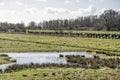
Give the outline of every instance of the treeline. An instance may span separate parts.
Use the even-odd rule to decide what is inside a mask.
[[[100,30],[115,31],[120,31],[120,12],[118,11],[116,11],[111,9],[109,10],[104,11],[101,15],[97,16],[99,15],[92,15],[83,17],[79,17],[75,19],[66,19],[62,20],[58,19],[59,20],[53,20],[45,21],[38,23],[38,24],[33,21],[31,22],[27,25],[26,25],[22,22],[23,23],[12,24],[14,23],[1,22],[0,25],[0,31],[9,32],[25,32],[26,30],[27,29],[42,30],[40,29],[47,30],[45,29],[50,30]]]
[[[75,19],[70,19],[58,20],[60,19],[56,20],[44,21],[44,22],[40,24],[42,24],[42,28],[45,29],[52,29],[52,30],[56,29],[65,30],[63,29],[68,30],[102,30],[115,31],[119,31],[120,29],[120,12],[119,12],[112,10],[106,10],[105,12],[98,16],[96,15],[92,15],[83,17],[79,17]]]

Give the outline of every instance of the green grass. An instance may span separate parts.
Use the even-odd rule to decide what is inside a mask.
[[[5,64],[10,63],[9,59],[11,58],[7,57],[0,56],[0,64]]]
[[[88,50],[95,51],[103,51],[111,53],[119,54],[120,52],[120,40],[106,39],[99,39],[87,38],[71,37],[65,37],[49,36],[36,35],[22,34],[10,34],[0,33],[0,52],[44,52],[51,51],[49,52],[64,51],[84,51]]]
[[[3,80],[120,80],[120,71],[116,70],[109,69],[107,70],[97,70],[91,69],[75,68],[39,68],[37,69],[29,69],[16,72],[8,73],[0,74],[0,79]]]
[[[47,52],[66,51],[85,51],[89,50],[94,51],[103,51],[108,52],[112,54],[120,54],[120,40],[108,39],[98,39],[88,38],[70,37],[66,37],[48,36],[37,35],[21,34],[12,34],[0,33],[0,52],[45,52],[49,51]],[[84,80],[120,80],[120,70],[111,69],[99,70],[92,69],[76,68],[40,68],[36,69],[26,69],[21,71],[9,73],[6,73],[0,74],[0,80],[81,80],[79,79]],[[5,58],[0,57],[0,64],[4,64],[9,62],[5,61]],[[114,33],[118,33],[119,35],[119,31]],[[113,33],[112,31],[111,33]]]

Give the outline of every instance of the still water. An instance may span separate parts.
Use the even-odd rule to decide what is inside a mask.
[[[10,57],[11,57],[12,60],[16,60],[16,62],[15,63],[5,64],[0,65],[0,69],[4,70],[9,66],[13,65],[14,64],[28,64],[33,63],[44,64],[42,63],[46,64],[48,63],[63,64],[67,64],[67,61],[65,57],[67,55],[81,55],[82,56],[83,55],[87,58],[91,58],[94,56],[89,53],[85,52],[59,52],[61,53],[55,52],[35,52],[37,53],[33,52],[35,53],[0,53],[1,54],[6,54]],[[60,54],[64,55],[64,57],[62,57],[61,59]]]

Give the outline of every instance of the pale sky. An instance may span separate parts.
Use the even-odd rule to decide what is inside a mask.
[[[0,0],[0,22],[5,22],[5,21],[13,23],[22,22],[28,23],[28,22],[32,21],[39,22],[44,20],[57,19],[64,19],[75,18],[79,16],[84,16],[98,14],[98,15],[102,13],[105,10],[109,9],[120,10],[120,0]]]

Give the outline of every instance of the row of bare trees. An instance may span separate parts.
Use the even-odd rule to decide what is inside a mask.
[[[79,17],[75,19],[68,19],[60,20],[62,19],[53,20],[45,21],[38,23],[38,24],[33,21],[31,22],[26,26],[25,25],[23,22],[15,24],[11,23],[3,22],[0,23],[0,31],[5,31],[3,32],[12,31],[19,32],[23,32],[27,29],[32,29],[37,30],[41,29],[56,30],[101,30],[116,31],[120,31],[120,12],[118,11],[116,11],[111,9],[109,10],[104,11],[104,13],[102,13],[102,14],[98,16],[99,15],[92,15],[83,17]]]
[[[61,29],[65,30],[63,29],[72,30],[110,30],[119,31],[120,29],[120,12],[119,12],[112,10],[108,10],[104,11],[104,13],[98,16],[96,15],[92,15],[83,17],[79,17],[75,19],[71,19],[67,20],[69,19],[59,20],[60,19],[56,20],[44,21],[42,24],[43,29]]]

